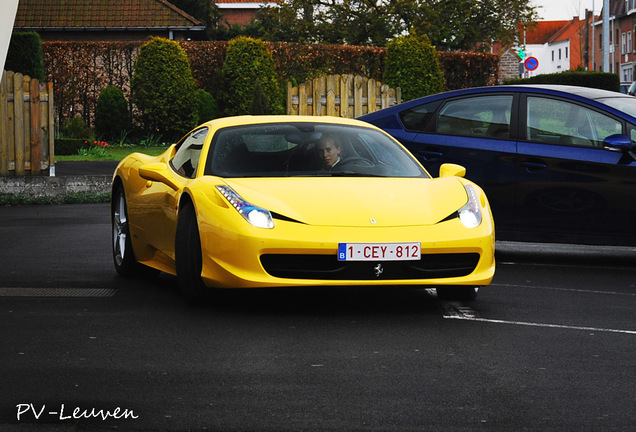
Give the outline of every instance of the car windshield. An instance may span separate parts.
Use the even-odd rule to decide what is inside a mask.
[[[271,123],[230,127],[219,130],[214,136],[206,165],[205,174],[223,177],[281,177],[304,176],[349,176],[372,177],[430,177],[415,161],[413,157],[382,132],[364,127],[318,123]]]
[[[598,99],[598,101],[623,112],[636,118],[636,97],[613,97],[611,98],[606,98]]]

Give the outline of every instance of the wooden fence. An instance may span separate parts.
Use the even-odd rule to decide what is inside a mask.
[[[8,71],[4,71],[0,84],[0,176],[5,176],[39,175],[54,165],[54,121],[53,88],[52,83],[41,83],[37,80],[21,74]]]
[[[287,85],[287,114],[291,115],[330,116],[353,118],[388,107],[401,102],[401,88],[392,89],[378,81],[360,76],[346,75],[332,75],[320,77],[294,87],[290,81]]]

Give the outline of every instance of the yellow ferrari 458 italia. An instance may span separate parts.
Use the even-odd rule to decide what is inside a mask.
[[[396,140],[376,127],[361,121],[329,117],[277,116],[242,116],[217,119],[201,125],[156,157],[135,153],[122,160],[114,173],[112,187],[112,240],[115,268],[122,276],[131,275],[145,266],[176,275],[182,293],[189,301],[199,301],[210,288],[229,288],[314,286],[394,286],[435,287],[440,298],[474,300],[479,286],[490,284],[494,274],[494,226],[487,198],[481,188],[464,178],[465,168],[450,164],[442,165],[438,178],[433,178]]]

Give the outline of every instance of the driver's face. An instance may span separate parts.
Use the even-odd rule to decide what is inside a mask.
[[[338,159],[342,150],[337,146],[332,138],[326,138],[317,143],[317,150],[320,160],[324,167],[328,168],[334,165]]]

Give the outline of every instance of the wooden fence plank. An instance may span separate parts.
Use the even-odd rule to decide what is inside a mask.
[[[23,176],[28,172],[32,175],[40,175],[43,170],[54,166],[54,124],[53,83],[42,84],[38,81],[27,76],[9,71],[4,71],[0,83],[0,176],[16,175]]]
[[[346,118],[352,118],[353,114],[350,108],[349,100],[350,96],[350,87],[352,84],[352,79],[351,75],[341,75],[340,94],[340,116]]]
[[[326,116],[336,116],[336,95],[337,81],[340,77],[337,75],[332,75],[327,77],[326,78],[325,100],[326,108]]]
[[[363,114],[363,78],[360,76],[356,76],[354,79],[354,110],[353,114],[355,118]]]
[[[9,168],[8,166],[9,162],[8,145],[9,141],[8,120],[8,102],[7,79],[7,74],[6,72],[2,74],[0,81],[0,176],[7,176],[9,173]]]
[[[48,82],[46,86],[48,96],[47,101],[48,117],[47,115],[48,126],[46,130],[47,131],[48,145],[48,152],[49,162],[48,166],[50,171],[50,175],[55,175],[55,166],[54,134],[54,130],[55,117],[54,113],[53,84],[52,82]]]
[[[23,74],[17,73],[14,76],[14,127],[15,165],[14,169],[17,176],[24,176],[25,160],[25,145],[24,138],[25,134],[24,103]]]
[[[368,79],[361,76],[343,75],[332,75],[313,79],[294,87],[288,82],[287,89],[287,114],[311,115],[316,116],[325,115],[352,118],[396,104],[401,103],[401,94],[400,89],[392,89],[373,79]]]
[[[30,81],[29,91],[30,95],[30,122],[31,126],[30,135],[30,143],[31,173],[33,175],[39,175],[41,168],[41,155],[40,112],[40,99],[39,82],[34,79]]]

